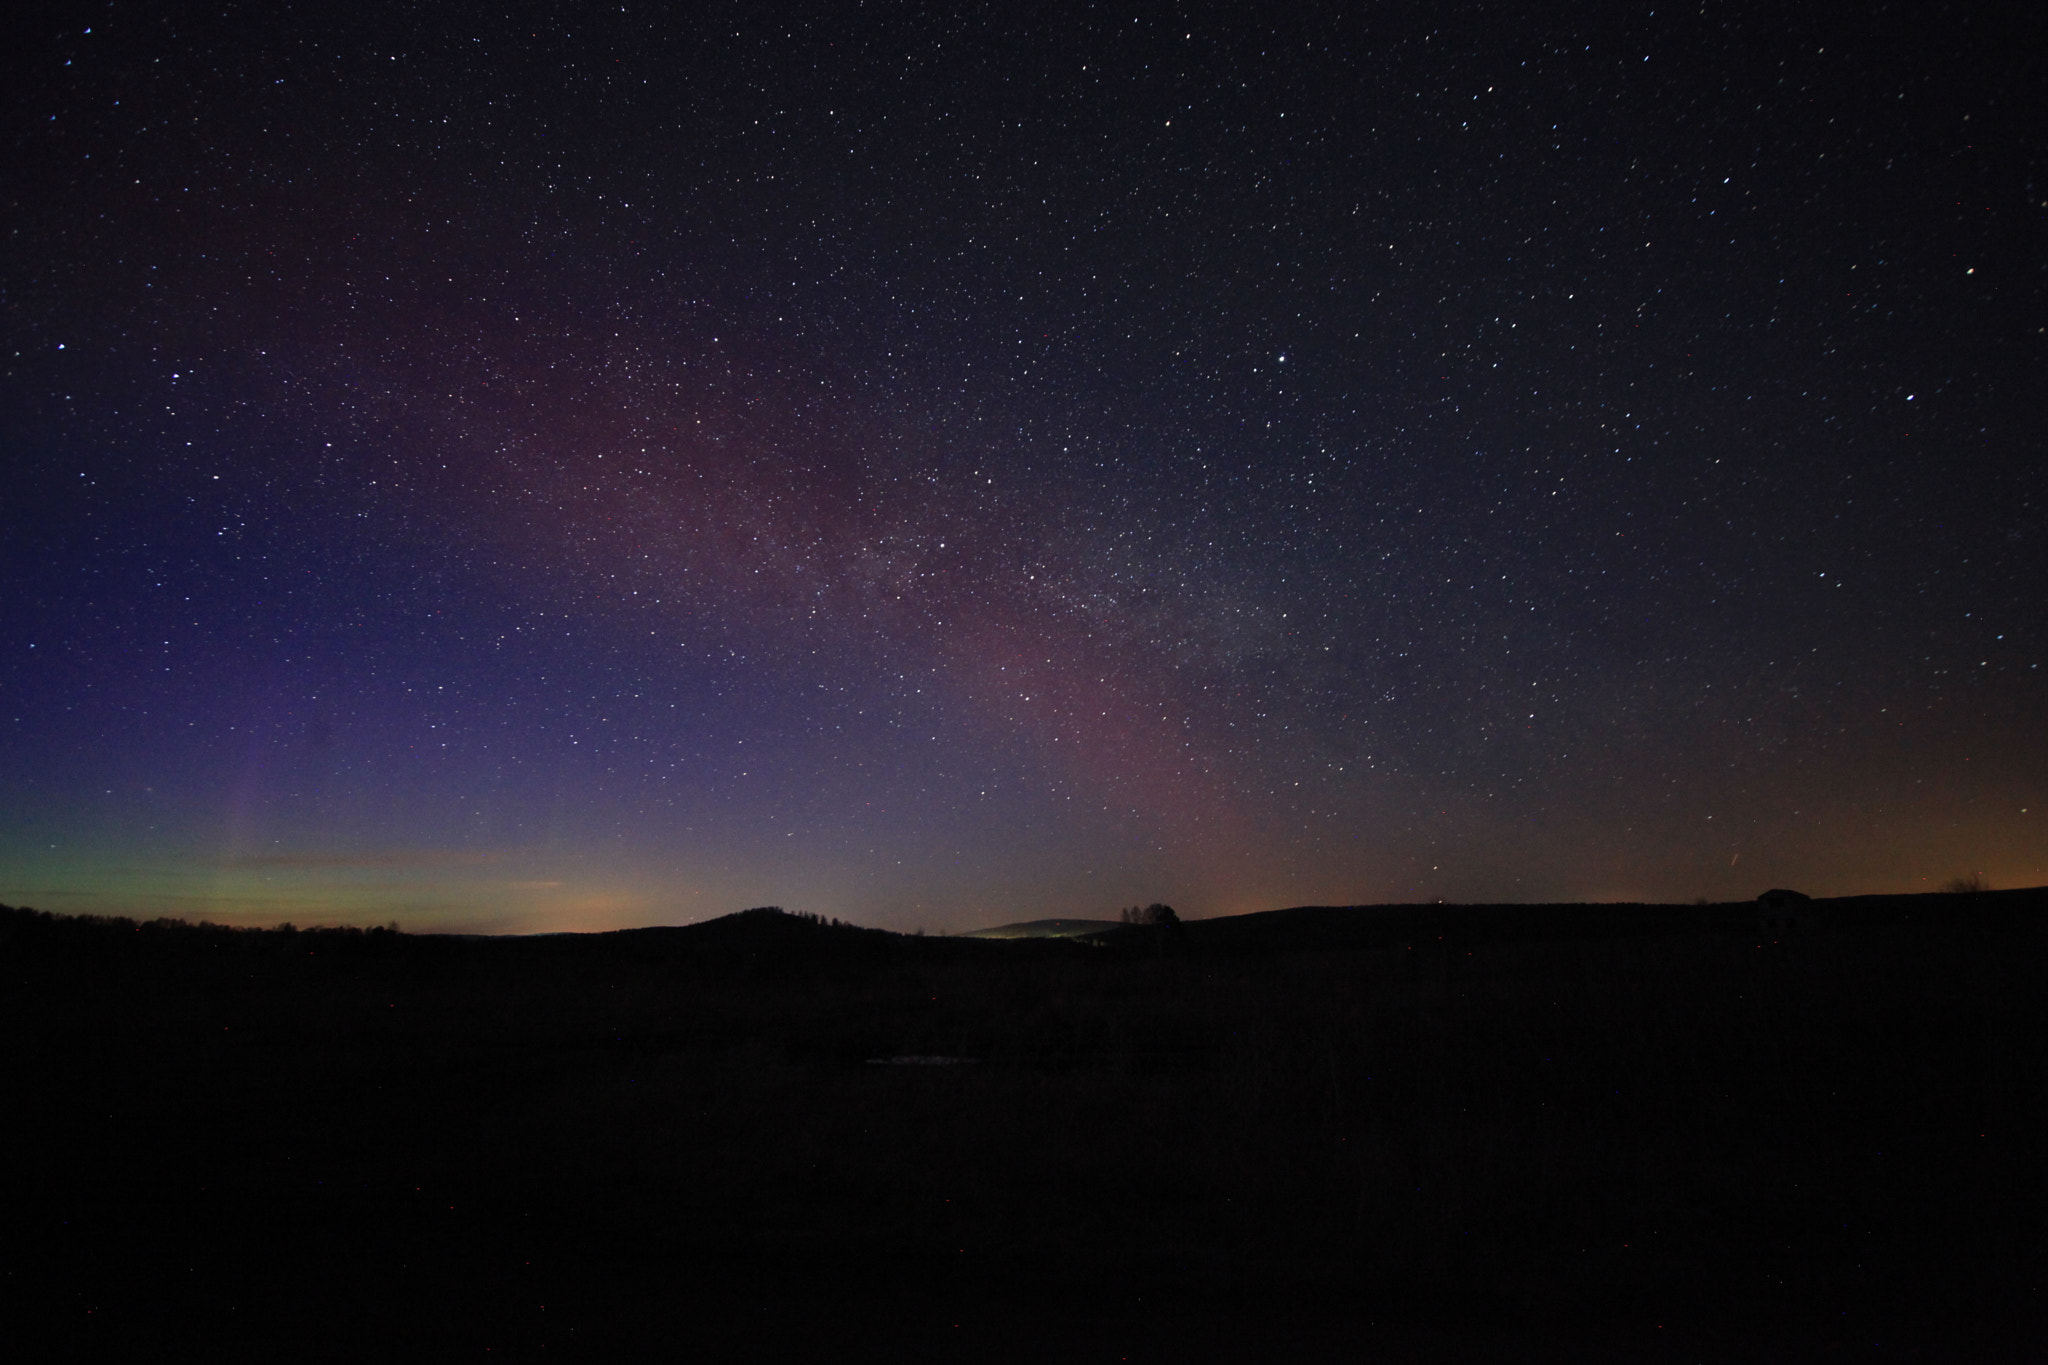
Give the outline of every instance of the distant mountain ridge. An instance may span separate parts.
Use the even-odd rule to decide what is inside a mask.
[[[1479,943],[1590,940],[1667,935],[1800,933],[1922,924],[1954,929],[2003,929],[2027,920],[2048,923],[2048,886],[1967,892],[1941,891],[1823,898],[1802,902],[1796,925],[1768,925],[1757,901],[1709,903],[1439,903],[1303,906],[1180,922],[1167,934],[1157,926],[1078,918],[1048,918],[930,937],[859,926],[813,914],[761,907],[690,924],[594,932],[526,935],[418,934],[348,927],[249,929],[165,919],[141,923],[124,917],[63,915],[0,904],[0,949],[17,950],[68,943],[119,956],[204,949],[308,956],[314,951],[345,956],[460,952],[472,946],[490,952],[576,956],[624,949],[635,954],[708,951],[773,957],[912,952],[935,954],[1001,952],[1000,943],[1036,944],[1042,952],[1059,953],[1084,946],[1151,953],[1166,948],[1221,952],[1379,949],[1410,945],[1468,949]]]
[[[1301,906],[1182,922],[1181,930],[1188,945],[1214,949],[1316,949],[1385,947],[1412,941],[1460,942],[1589,939],[1695,932],[1750,933],[1759,927],[1759,903],[1748,900],[1716,903],[1439,903]],[[1932,920],[1959,925],[2048,913],[2048,887],[1962,893],[1941,891],[1815,899],[1803,904],[1813,925],[1840,928]],[[1102,920],[1046,919],[994,927],[954,937],[999,940],[1063,938],[1089,939],[1104,946],[1135,945],[1155,938],[1152,928]]]

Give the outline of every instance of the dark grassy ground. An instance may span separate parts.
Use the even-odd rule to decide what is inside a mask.
[[[10,1159],[3,1270],[16,1333],[42,1330],[75,1356],[235,1354],[351,1359],[375,1352],[923,1359],[2041,1359],[2048,1132],[2048,895],[1997,894],[1817,903],[1818,928],[1760,937],[1753,907],[1440,907],[1298,911],[1111,934],[1106,942],[917,940],[758,912],[688,929],[514,941],[146,926],[0,911],[0,1007]],[[870,1057],[970,1056],[971,1066],[871,1066]]]

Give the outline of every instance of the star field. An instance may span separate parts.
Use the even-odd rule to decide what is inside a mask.
[[[1940,11],[1687,10],[1090,8],[1020,15],[853,6],[252,9],[113,5],[44,11],[14,26],[0,419],[0,899],[49,909],[513,931],[679,922],[765,902],[897,928],[953,929],[1165,899],[1191,915],[1367,901],[1745,898],[1772,884],[1829,894],[2048,881],[2042,593],[2043,99],[2036,20]]]

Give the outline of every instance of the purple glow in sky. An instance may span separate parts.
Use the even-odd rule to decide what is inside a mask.
[[[1799,17],[1769,6],[1579,19],[1428,6],[1386,12],[1104,11],[1015,19],[836,6],[671,13],[615,7],[198,16],[142,4],[30,20],[9,65],[8,220],[0,412],[0,900],[53,910],[514,932],[686,921],[764,902],[894,928],[955,929],[1166,900],[1193,917],[1315,902],[1745,898],[1772,884],[1824,894],[1924,889],[1971,870],[2002,886],[2048,881],[2043,684],[2039,78],[1992,21]]]

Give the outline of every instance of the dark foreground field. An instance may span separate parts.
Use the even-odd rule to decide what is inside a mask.
[[[2042,1359],[2048,1194],[2048,894],[2022,892],[1815,903],[1814,925],[1761,935],[1754,907],[1441,907],[1306,911],[1114,933],[1106,943],[910,939],[761,912],[683,929],[498,941],[333,932],[245,932],[0,913],[7,1175],[3,1265],[10,1337],[80,1357],[437,1355],[1054,1361]],[[904,1056],[974,1059],[958,1065],[874,1065]]]

